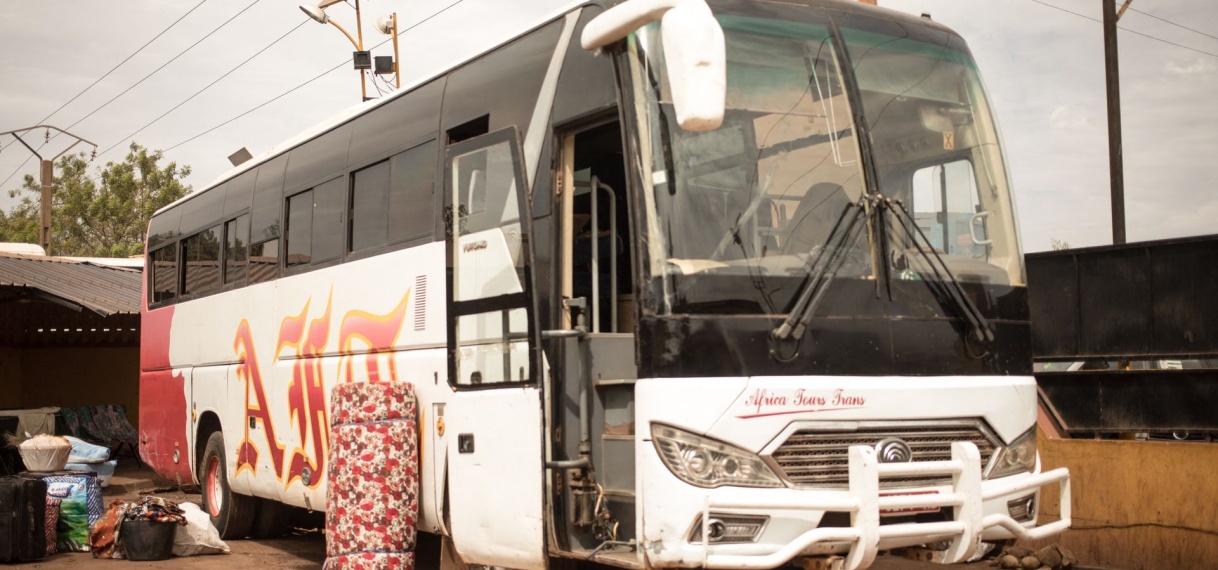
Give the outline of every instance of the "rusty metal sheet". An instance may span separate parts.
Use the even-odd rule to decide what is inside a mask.
[[[137,315],[140,311],[141,281],[142,272],[134,269],[103,266],[89,262],[68,260],[62,258],[0,254],[0,302],[25,298],[43,300],[61,304],[74,305],[102,316],[121,314]]]

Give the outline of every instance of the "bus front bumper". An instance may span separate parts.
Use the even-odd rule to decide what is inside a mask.
[[[677,560],[663,560],[677,553],[648,552],[651,564],[658,566],[699,566],[707,568],[774,569],[800,556],[833,552],[845,553],[844,569],[867,568],[879,550],[914,544],[947,543],[940,559],[946,564],[967,560],[979,551],[983,536],[996,534],[1022,539],[1039,539],[1061,532],[1071,525],[1069,472],[1064,468],[1003,481],[983,482],[980,453],[971,442],[952,443],[952,460],[911,463],[879,463],[874,448],[853,445],[849,451],[849,488],[841,491],[809,493],[794,489],[738,489],[730,495],[710,493],[703,496],[700,541],[686,542]],[[837,512],[850,514],[850,526],[814,528],[791,538],[783,544],[716,544],[710,541],[710,522],[716,517],[744,514],[768,513],[775,516],[810,512]],[[1040,527],[1029,521],[1020,523],[1007,512],[1005,500],[1039,492],[1042,485],[1059,484],[1061,519]],[[952,484],[942,492],[888,495],[880,493],[879,478],[921,476],[933,474],[951,475]],[[940,508],[951,514],[947,521],[881,524],[881,513],[905,512]]]

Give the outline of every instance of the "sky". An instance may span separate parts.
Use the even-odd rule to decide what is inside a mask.
[[[109,0],[103,3],[62,0],[4,0],[0,5],[0,133],[46,122],[98,145],[97,166],[124,158],[130,140],[165,152],[165,161],[192,167],[187,183],[201,189],[232,168],[226,157],[244,146],[255,155],[360,102],[360,76],[350,68],[351,43],[335,28],[310,21],[294,2],[279,0]],[[1013,181],[1024,248],[1030,252],[1048,250],[1055,239],[1077,247],[1111,244],[1105,82],[1100,0],[879,0],[881,7],[927,15],[959,32],[968,42],[981,69],[1000,123]],[[1135,0],[1120,22],[1119,38],[1127,229],[1130,242],[1218,233],[1218,3],[1177,0]],[[389,39],[373,29],[377,16],[398,13],[403,78],[437,72],[428,56],[442,48],[456,57],[492,40],[468,24],[475,18],[497,23],[504,35],[529,18],[527,12],[548,12],[565,0],[361,0],[366,47]],[[9,135],[0,139],[0,208],[14,205],[7,192],[20,186],[23,174],[37,175],[37,161]],[[355,33],[355,10],[343,3],[327,9],[336,22]],[[72,139],[60,136],[38,151],[54,156]],[[46,137],[33,132],[26,138],[37,150]],[[383,43],[374,55],[392,55],[391,43]]]

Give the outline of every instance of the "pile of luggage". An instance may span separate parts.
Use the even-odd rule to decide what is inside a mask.
[[[102,503],[100,484],[94,474],[64,473],[29,473],[0,479],[0,561],[36,561],[56,552],[89,552],[88,534],[90,525],[100,519]]]

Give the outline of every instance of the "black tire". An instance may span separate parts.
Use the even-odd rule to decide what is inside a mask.
[[[254,497],[238,494],[232,491],[228,483],[224,447],[224,440],[221,432],[214,432],[209,437],[199,469],[200,483],[202,490],[203,511],[209,514],[211,521],[224,540],[241,539],[249,535],[256,513],[257,501]]]
[[[249,536],[260,539],[269,538],[276,538],[286,534],[294,517],[294,509],[286,504],[271,499],[259,498],[256,515],[255,514]]]

